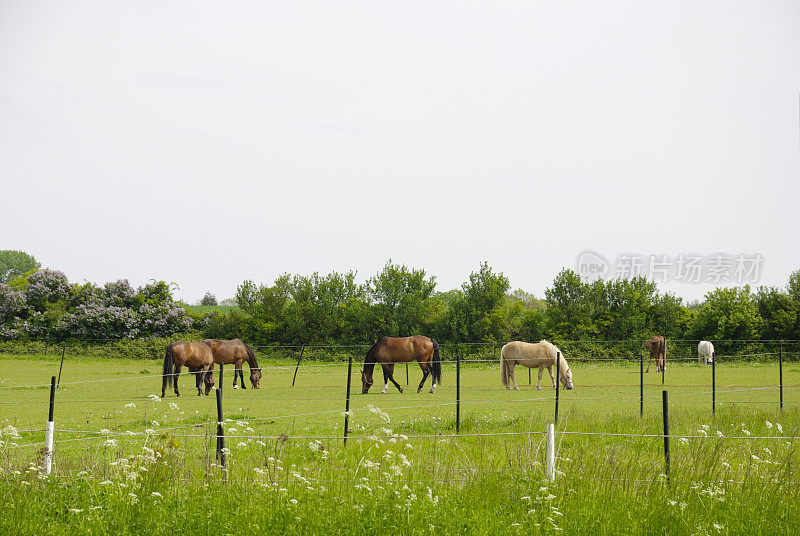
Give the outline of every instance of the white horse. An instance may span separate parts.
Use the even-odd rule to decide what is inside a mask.
[[[714,352],[714,348],[712,343],[708,341],[700,341],[698,345],[698,359],[701,363],[705,363],[707,365],[713,362],[715,356]]]
[[[536,389],[541,389],[541,381],[544,368],[547,367],[553,387],[556,387],[552,368],[558,358],[560,380],[564,385],[564,389],[573,389],[572,373],[563,355],[558,347],[542,339],[539,343],[529,343],[518,341],[512,341],[502,347],[501,352],[501,377],[503,385],[508,389],[519,390],[514,378],[514,366],[518,364],[531,368],[538,368],[538,378]]]

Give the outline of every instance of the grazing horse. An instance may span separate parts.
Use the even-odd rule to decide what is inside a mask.
[[[384,337],[378,340],[367,352],[362,373],[362,394],[367,394],[373,382],[373,371],[376,363],[382,365],[385,384],[381,394],[386,394],[390,380],[396,386],[400,393],[404,392],[399,384],[393,378],[394,363],[418,362],[423,372],[423,378],[419,385],[417,393],[421,392],[428,376],[432,375],[432,386],[429,392],[434,393],[437,383],[441,383],[441,362],[438,343],[434,340],[420,335],[402,338]]]
[[[530,343],[519,341],[512,341],[503,346],[501,350],[501,379],[504,386],[508,389],[519,390],[514,378],[514,366],[518,364],[531,368],[538,368],[538,377],[536,389],[541,390],[541,381],[544,369],[547,368],[554,388],[556,384],[552,369],[558,358],[558,365],[560,380],[564,385],[564,389],[573,389],[572,373],[567,362],[559,348],[546,340],[542,340],[538,343]]]
[[[196,385],[198,390],[198,397],[202,394],[200,387],[200,380],[205,384],[205,392],[207,396],[214,385],[213,374],[213,357],[210,346],[202,342],[198,343],[183,341],[178,341],[167,346],[164,360],[162,380],[162,397],[164,397],[167,387],[174,386],[175,395],[180,396],[178,388],[178,378],[184,364],[197,375]]]
[[[665,350],[665,336],[657,335],[644,343],[644,348],[648,349],[650,354],[648,362],[648,366],[646,372],[649,372],[650,364],[653,359],[656,358],[657,367],[656,371],[661,372],[665,370],[666,357]]]
[[[707,365],[713,362],[715,357],[714,348],[712,343],[708,341],[700,341],[698,345],[698,359],[701,363],[705,363]]]
[[[237,378],[241,377],[241,385],[242,389],[246,389],[242,368],[242,363],[247,360],[250,370],[250,380],[254,390],[260,387],[261,372],[254,353],[252,349],[243,341],[239,339],[234,339],[225,341],[213,339],[207,339],[203,341],[212,349],[214,363],[231,364],[235,365],[233,385],[234,389],[238,388],[237,382]]]

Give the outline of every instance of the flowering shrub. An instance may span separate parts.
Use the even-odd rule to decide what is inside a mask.
[[[29,275],[25,290],[17,290],[0,283],[0,338],[15,339],[30,337],[72,337],[84,339],[128,339],[150,337],[163,337],[188,330],[192,325],[192,321],[181,306],[174,301],[168,285],[163,282],[151,283],[141,288],[133,288],[127,279],[110,282],[101,287],[89,283],[82,285],[71,285],[63,272],[44,269]]]

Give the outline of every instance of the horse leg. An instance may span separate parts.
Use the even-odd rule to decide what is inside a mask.
[[[200,373],[202,369],[192,367],[188,367],[191,374],[194,375],[196,383],[196,387],[199,391],[200,387]]]
[[[243,389],[247,389],[246,387],[245,380],[243,374],[243,365],[244,364],[240,363],[238,372],[240,377],[241,384],[241,388]]]
[[[544,365],[540,365],[538,369],[538,377],[536,387],[537,390],[541,390],[541,381],[544,369]]]
[[[390,365],[389,375],[389,379],[397,388],[401,394],[403,393],[403,389],[401,387],[395,380],[393,376],[394,365]]]
[[[421,393],[422,390],[425,382],[427,378],[431,372],[430,368],[423,370],[423,376],[422,380],[419,385],[417,393]]]
[[[207,371],[206,367],[196,369],[195,375],[196,379],[196,387],[198,392],[198,396],[202,396],[202,384],[204,384]]]
[[[381,394],[386,394],[388,389],[389,381],[389,377],[391,376],[391,372],[388,369],[389,365],[382,365],[383,374],[385,385],[382,391],[381,390]]]
[[[181,397],[178,389],[178,381],[180,373],[182,369],[182,365],[176,363],[175,365],[174,372],[174,391],[177,397]]]
[[[556,380],[554,376],[553,371],[552,365],[547,367],[551,381],[552,386],[555,390],[556,386]]]

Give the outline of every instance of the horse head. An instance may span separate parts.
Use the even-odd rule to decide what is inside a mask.
[[[371,373],[369,374],[365,371],[362,370],[362,394],[367,394],[372,384],[374,383],[373,378]]]
[[[214,387],[215,381],[214,383],[213,374],[209,373],[208,372],[205,376],[204,380],[205,388],[205,395],[207,396]]]
[[[574,386],[572,376],[571,369],[567,368],[562,374],[561,380],[563,384],[565,389],[570,390],[574,389]]]
[[[250,370],[250,380],[253,388],[257,390],[260,386],[261,372],[260,368],[255,368]]]

